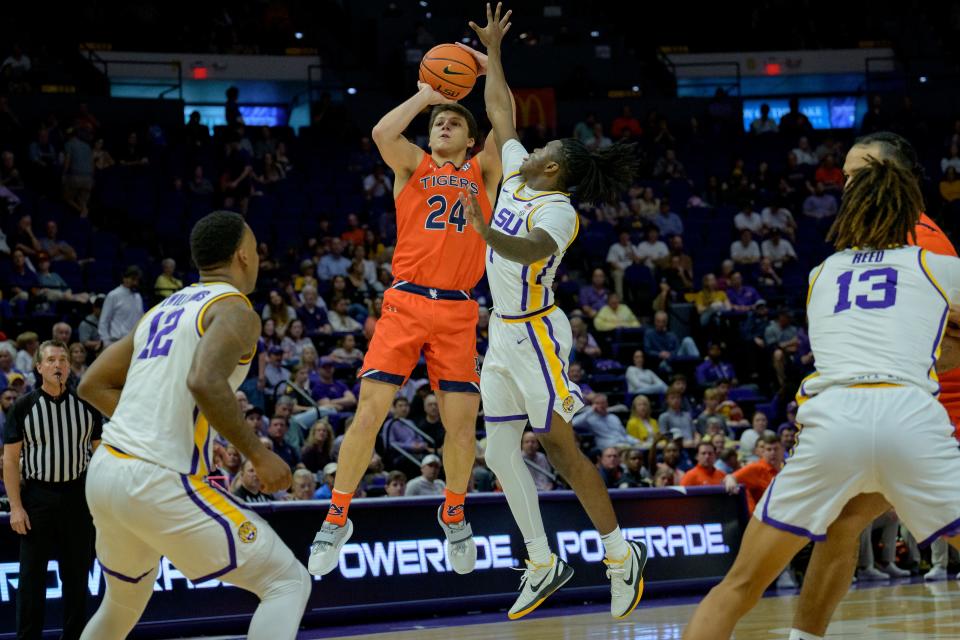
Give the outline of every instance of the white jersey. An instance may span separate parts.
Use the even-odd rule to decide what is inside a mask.
[[[935,395],[939,393],[935,364],[946,325],[950,301],[960,300],[960,262],[957,258],[933,254],[916,246],[878,251],[845,250],[833,255],[811,273],[807,309],[811,344],[817,371],[802,382],[799,394],[801,400],[835,386],[876,385],[913,385]]]
[[[207,475],[212,465],[212,445],[216,434],[199,410],[186,382],[196,350],[203,334],[202,322],[205,312],[215,302],[231,296],[241,297],[248,305],[250,301],[233,286],[225,283],[200,283],[185,288],[167,298],[144,316],[135,330],[132,360],[116,411],[103,430],[103,442],[125,453],[187,475]],[[228,381],[234,392],[245,378],[250,366],[250,359],[239,362]]]
[[[501,315],[509,317],[532,314],[553,305],[552,283],[565,251],[576,237],[579,224],[578,215],[570,203],[569,194],[561,192],[547,192],[535,191],[527,187],[519,173],[519,168],[528,154],[519,141],[512,139],[504,143],[501,154],[503,166],[504,178],[491,223],[494,228],[510,236],[525,237],[535,228],[544,229],[555,241],[558,248],[553,254],[533,264],[523,265],[504,258],[488,247],[486,259],[486,271],[495,309]]]

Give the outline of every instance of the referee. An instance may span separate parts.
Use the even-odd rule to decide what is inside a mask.
[[[62,639],[78,640],[86,622],[87,576],[91,566],[94,530],[84,493],[85,472],[92,451],[100,442],[101,418],[99,413],[65,388],[70,370],[67,345],[57,341],[46,341],[39,347],[35,359],[37,376],[42,382],[41,387],[18,399],[10,410],[4,428],[3,479],[10,499],[12,528],[21,535],[19,584],[17,595],[17,640],[40,640],[43,628],[48,559],[59,559],[59,572],[62,585],[64,618]]]

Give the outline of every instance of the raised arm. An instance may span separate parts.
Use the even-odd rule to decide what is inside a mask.
[[[404,137],[403,133],[417,115],[429,107],[439,104],[449,104],[454,102],[433,89],[427,84],[418,82],[418,92],[382,117],[372,130],[372,137],[385,162],[395,172],[394,191],[402,189],[421,161],[424,151]]]
[[[237,297],[229,297],[212,305],[206,312],[204,333],[196,350],[187,379],[187,386],[202,413],[217,430],[247,458],[251,459],[266,492],[271,493],[289,487],[292,479],[289,466],[261,443],[258,437],[246,424],[228,380],[240,360],[251,355],[259,338],[261,324],[258,315]]]
[[[498,3],[493,13],[489,2],[486,6],[487,18],[487,25],[482,28],[472,21],[468,24],[477,34],[483,45],[487,48],[486,65],[486,81],[484,95],[486,111],[491,123],[497,146],[501,147],[507,140],[519,138],[515,125],[515,107],[512,95],[506,80],[501,58],[501,44],[504,36],[511,26],[510,19],[513,11],[508,11],[501,17],[502,3]]]

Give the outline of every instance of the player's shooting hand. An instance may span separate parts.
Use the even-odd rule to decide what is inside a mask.
[[[429,85],[418,81],[418,90],[421,95],[427,96],[428,100],[428,105],[432,106],[440,104],[452,104],[457,101],[448,98]]]
[[[486,74],[488,57],[487,55],[476,50],[462,43],[458,42],[454,45],[464,50],[474,57],[478,68],[477,76],[482,76]]]
[[[273,493],[288,489],[292,483],[292,475],[289,465],[274,452],[265,449],[253,462],[254,468],[261,483],[261,489],[263,493]]]
[[[486,239],[489,234],[490,228],[488,224],[485,220],[477,197],[474,195],[467,196],[466,192],[461,192],[459,199],[460,204],[464,207],[469,224],[473,227],[482,238]]]
[[[474,30],[482,43],[488,50],[499,48],[503,38],[511,26],[510,19],[513,10],[507,11],[501,18],[502,3],[498,1],[495,12],[491,11],[490,3],[486,4],[487,25],[482,28],[472,21],[467,24]]]

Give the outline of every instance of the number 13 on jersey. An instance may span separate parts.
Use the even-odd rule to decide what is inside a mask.
[[[861,309],[869,310],[874,309],[885,309],[895,305],[897,294],[898,272],[894,268],[886,267],[864,271],[859,274],[856,286],[854,282],[855,271],[846,271],[837,278],[837,283],[839,290],[838,300],[833,313],[840,313],[848,310],[855,306]],[[866,290],[864,294],[856,295],[851,301],[851,289],[855,287]]]

